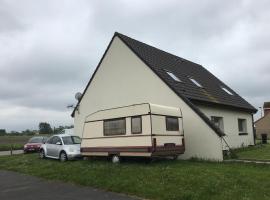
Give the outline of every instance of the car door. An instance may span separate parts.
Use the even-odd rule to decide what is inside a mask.
[[[50,138],[49,138],[47,142],[46,141],[46,146],[47,156],[53,156],[53,141],[55,140],[55,136],[54,136]]]
[[[52,155],[53,157],[57,157],[58,159],[61,150],[62,148],[62,142],[60,138],[61,137],[55,136],[54,140],[53,138],[52,151]]]

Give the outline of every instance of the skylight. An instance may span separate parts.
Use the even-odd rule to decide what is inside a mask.
[[[181,80],[175,75],[171,72],[167,71],[165,72],[173,79],[178,82],[181,82]]]
[[[232,95],[234,94],[226,88],[225,87],[221,87],[227,94]]]
[[[203,86],[193,78],[189,78],[195,85],[201,88],[203,88]]]

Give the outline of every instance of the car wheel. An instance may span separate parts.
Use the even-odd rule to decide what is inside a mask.
[[[45,159],[46,158],[45,153],[43,149],[41,149],[39,153],[39,157],[42,159]]]
[[[59,158],[61,162],[63,162],[67,161],[67,154],[65,152],[61,152]]]
[[[112,163],[119,163],[120,161],[120,157],[117,155],[113,155],[112,158]]]

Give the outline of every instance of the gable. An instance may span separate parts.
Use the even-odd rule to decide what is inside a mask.
[[[153,73],[156,74],[171,90],[186,103],[199,117],[219,136],[223,136],[225,134],[211,122],[208,117],[205,116],[193,103],[184,96],[180,94],[172,87],[165,81],[158,75],[160,74]],[[107,53],[110,48],[112,43],[115,38],[116,37],[120,39],[122,42],[122,39],[116,34],[115,34],[100,61],[95,71],[87,85],[83,93],[82,97],[78,103],[73,111],[72,116],[73,118],[75,113],[75,112],[78,107],[78,106],[84,97],[85,94],[87,90],[94,78]],[[125,44],[125,42],[123,43],[134,53],[130,47]],[[140,57],[138,57],[140,60],[144,62]],[[152,70],[150,67],[149,70],[150,68],[152,72]],[[120,73],[122,72],[117,72]]]
[[[132,49],[136,55],[140,58],[165,82],[179,95],[183,96],[191,101],[212,103],[213,104],[229,106],[250,112],[256,112],[257,110],[245,100],[225,84],[203,67],[200,65],[189,61],[166,52],[133,39],[119,33],[115,34],[120,37],[124,43]],[[168,74],[167,71],[171,72],[179,78],[181,82],[173,80]],[[198,87],[191,79],[192,78],[196,80],[203,87]],[[233,94],[231,96],[226,90]]]
[[[270,129],[270,113],[267,114],[261,118],[259,119],[255,122],[254,121],[256,128],[260,127],[258,128],[265,128]]]
[[[150,103],[181,108],[183,115],[183,125],[185,133],[185,142],[186,150],[182,158],[198,157],[198,158],[222,160],[222,140],[210,126],[186,103],[161,79],[137,56],[133,52],[119,37],[114,37],[114,38],[95,74],[91,79],[91,83],[89,84],[77,110],[76,109],[74,120],[74,133],[79,136],[82,136],[86,117],[99,110],[141,103]],[[110,145],[118,145],[114,142],[110,142]],[[130,126],[128,118],[126,126]],[[139,137],[142,142],[143,137]]]

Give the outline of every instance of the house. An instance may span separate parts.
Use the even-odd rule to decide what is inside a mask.
[[[260,135],[265,134],[267,134],[267,137],[270,138],[270,102],[265,102],[263,106],[264,112],[264,116],[259,119],[256,122],[255,120],[255,124],[256,134],[257,138],[261,138],[262,136]]]
[[[228,148],[235,148],[254,144],[253,115],[257,110],[228,86],[200,65],[161,50],[116,32],[110,42],[96,69],[87,85],[72,114],[74,118],[75,134],[81,136],[85,119],[90,114],[99,110],[128,105],[147,102],[161,105],[181,108],[183,116],[183,125],[185,137],[185,153],[179,157],[183,159],[194,157],[221,161],[223,159],[223,150],[228,150]]]

